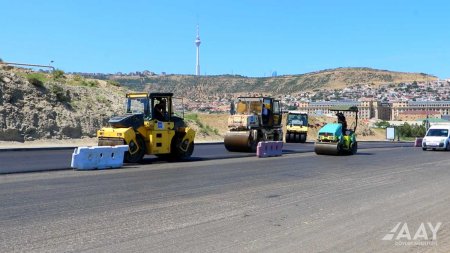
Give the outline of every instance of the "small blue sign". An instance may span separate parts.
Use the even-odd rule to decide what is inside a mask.
[[[160,121],[158,121],[157,124],[157,128],[159,129],[163,129],[164,127],[164,123]]]

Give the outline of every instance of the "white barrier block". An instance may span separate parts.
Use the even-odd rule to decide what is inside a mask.
[[[415,140],[414,147],[422,147],[423,138],[416,138]]]
[[[275,141],[275,146],[274,155],[277,156],[281,156],[282,154],[283,145],[283,141]]]
[[[267,150],[268,146],[264,144],[266,143],[264,142],[258,142],[256,155],[260,158],[267,157]]]
[[[119,145],[117,146],[103,146],[83,147],[79,147],[75,149],[72,155],[72,159],[71,166],[73,169],[82,170],[103,169],[110,168],[118,168],[123,166],[124,154],[128,149],[128,145]]]
[[[263,141],[258,143],[256,155],[260,158],[265,157],[277,156],[281,156],[282,154],[283,141]]]

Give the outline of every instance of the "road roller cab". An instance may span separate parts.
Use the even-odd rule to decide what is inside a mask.
[[[145,155],[154,155],[170,159],[182,159],[190,157],[194,148],[195,131],[186,126],[182,115],[176,115],[173,110],[173,93],[127,93],[126,98],[125,115],[115,116],[108,121],[109,125],[97,131],[98,145],[101,146],[129,145],[129,150],[125,155],[125,162],[138,162],[142,160]]]
[[[286,126],[286,132],[285,139],[287,143],[291,142],[298,143],[302,143],[306,142],[308,129],[308,115],[306,112],[294,111],[290,111],[287,113]]]
[[[336,112],[337,119],[337,123],[329,123],[324,126],[319,130],[317,139],[315,143],[314,149],[316,154],[333,155],[352,154],[356,154],[357,150],[356,132],[358,117],[358,108],[355,106],[348,107],[336,107],[329,110],[332,112]],[[344,114],[350,115],[354,115],[355,121],[350,128],[347,128],[347,121]]]
[[[239,97],[232,105],[231,114],[228,119],[228,127],[229,131],[225,134],[224,142],[226,149],[230,151],[235,151],[252,152],[256,151],[257,143],[261,141],[273,140],[277,141],[282,140],[283,136],[281,123],[282,119],[281,106],[280,101],[274,99],[269,97]]]

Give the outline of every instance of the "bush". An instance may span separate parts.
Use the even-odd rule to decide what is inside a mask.
[[[44,82],[45,84],[46,79],[43,74],[37,73],[31,73],[33,74],[28,74],[26,77],[29,82],[36,87],[40,88],[44,87]]]
[[[65,78],[64,73],[65,75],[64,71],[57,69],[52,72],[53,78],[53,79],[57,80],[60,79]]]
[[[99,84],[97,80],[83,80],[81,83],[81,85],[89,87],[97,87]]]
[[[377,122],[374,124],[376,128],[386,128],[390,126],[390,123],[387,121],[383,121],[385,120]]]
[[[44,87],[44,83],[42,81],[35,77],[29,77],[27,78],[30,83],[35,86],[39,88],[40,88]]]
[[[70,95],[70,91],[66,90],[68,91],[64,92],[64,89],[61,87],[55,84],[54,83],[51,87],[51,92],[56,95],[57,101],[58,101],[62,103],[66,102],[70,102],[71,100]]]
[[[79,75],[74,75],[73,80],[79,82],[83,80],[83,77]]]
[[[96,100],[100,103],[107,104],[109,103],[109,100],[106,98],[102,96],[96,96]]]
[[[108,84],[113,86],[120,87],[120,83],[118,81],[112,80],[108,80],[107,83]]]

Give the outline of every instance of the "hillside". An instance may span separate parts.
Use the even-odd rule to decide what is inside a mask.
[[[393,72],[363,68],[344,68],[322,71],[300,75],[265,78],[251,78],[239,76],[195,76],[175,75],[147,77],[143,79],[115,78],[115,81],[127,84],[122,87],[112,80],[99,80],[86,78],[76,75],[67,75],[57,71],[52,74],[39,73],[23,69],[0,66],[0,141],[15,141],[20,142],[47,139],[70,139],[94,137],[98,129],[106,125],[109,118],[122,113],[124,94],[131,88],[139,90],[174,92],[176,96],[182,96],[191,100],[210,98],[212,96],[229,99],[236,95],[261,93],[268,94],[291,94],[305,90],[344,87],[350,85],[367,83],[375,85],[417,81],[424,81],[435,77],[419,74]],[[186,120],[190,126],[197,130],[197,140],[220,140],[226,130],[226,115],[220,115],[198,114]]]
[[[101,80],[89,79],[72,75],[66,75],[62,72],[58,75],[33,72],[29,70],[0,66],[0,142],[28,142],[38,140],[68,140],[75,145],[74,139],[86,138],[85,145],[92,145],[96,143],[95,139],[89,139],[96,136],[96,131],[102,127],[107,125],[107,121],[113,116],[123,112],[125,94],[128,90],[119,86],[115,83]],[[208,125],[208,120],[200,119],[196,116],[187,119],[187,123],[197,131],[197,140],[217,140],[221,138],[217,130]]]
[[[421,73],[411,73],[397,72],[365,68],[338,68],[297,75],[290,75],[274,77],[256,78],[232,75],[210,76],[174,75],[139,77],[130,77],[116,76],[111,78],[129,88],[135,90],[174,92],[188,98],[201,100],[207,97],[224,98],[233,97],[239,95],[262,94],[281,95],[292,94],[319,89],[337,89],[359,84],[368,84],[377,87],[384,84],[396,84],[416,81],[418,82],[435,80],[436,77]]]
[[[111,85],[104,81],[65,76],[55,78],[50,75],[17,69],[6,71],[0,69],[0,141],[29,141],[39,139],[63,139],[87,137],[94,137],[97,129],[104,125],[111,116],[121,111],[123,103],[124,89]]]

